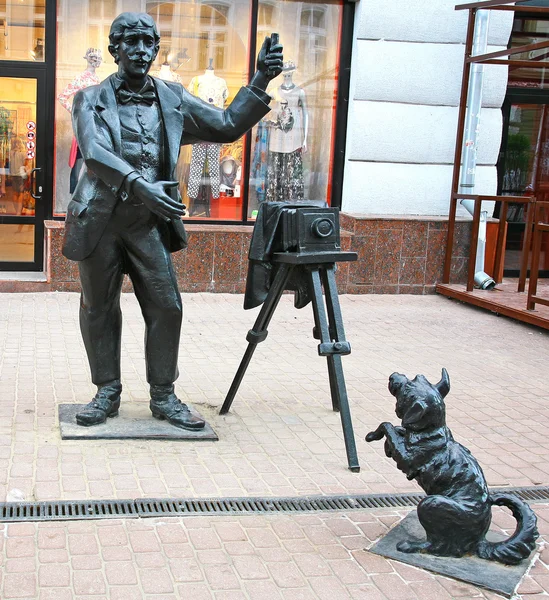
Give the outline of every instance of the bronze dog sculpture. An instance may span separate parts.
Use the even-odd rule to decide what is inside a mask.
[[[536,516],[529,506],[514,496],[503,494],[490,494],[482,469],[468,449],[454,440],[451,431],[446,425],[444,399],[451,387],[447,371],[443,368],[441,381],[433,386],[422,374],[411,380],[399,373],[393,373],[389,379],[389,391],[396,399],[396,415],[403,421],[400,427],[387,422],[381,423],[377,429],[366,436],[366,442],[385,439],[385,453],[410,480],[415,479],[428,495],[418,504],[417,515],[426,532],[426,542],[401,541],[397,546],[398,551],[409,553],[421,552],[442,556],[460,557],[468,553],[474,553],[483,559],[494,560],[510,565],[517,564],[531,554],[538,536]],[[491,524],[491,505],[505,506],[510,509],[517,522],[516,530],[510,538],[498,543],[489,542],[484,538]]]

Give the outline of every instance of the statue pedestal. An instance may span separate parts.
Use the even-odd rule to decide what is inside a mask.
[[[203,429],[193,431],[173,426],[166,421],[161,421],[153,418],[147,403],[140,403],[122,402],[119,417],[108,418],[106,423],[89,427],[80,426],[76,423],[75,416],[85,405],[81,404],[60,404],[58,409],[61,438],[65,440],[99,440],[103,439],[118,440],[126,439],[130,440],[212,441],[217,441],[219,438],[208,422]],[[201,416],[192,406],[188,405],[192,413]]]
[[[449,558],[417,553],[411,554],[399,552],[396,548],[397,543],[403,540],[417,541],[425,539],[425,532],[418,519],[415,510],[408,515],[386,535],[373,545],[369,550],[370,552],[462,581],[494,591],[510,598],[535,557],[535,551],[518,566],[509,566],[496,562],[481,559],[475,556],[468,556],[460,558]],[[489,531],[486,537],[489,541],[498,542],[506,537],[494,531]]]

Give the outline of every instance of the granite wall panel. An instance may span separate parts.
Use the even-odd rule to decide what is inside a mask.
[[[342,249],[357,252],[358,261],[338,264],[336,275],[339,292],[353,294],[377,293],[390,294],[434,294],[436,282],[441,281],[448,223],[444,218],[412,217],[355,216],[341,213]],[[248,250],[251,237],[251,228],[246,226],[188,225],[189,248],[173,255],[174,269],[182,292],[244,293],[248,266]],[[61,253],[64,226],[62,222],[48,221],[46,225],[47,233],[47,261],[48,289],[52,291],[79,291],[77,264],[65,259]],[[471,222],[457,220],[452,271],[452,282],[465,282],[467,257],[471,234]],[[131,282],[126,278],[123,291],[131,291]]]

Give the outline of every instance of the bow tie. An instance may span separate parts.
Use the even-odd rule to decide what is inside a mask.
[[[125,89],[120,89],[117,94],[118,101],[122,104],[128,104],[131,102],[138,104],[139,103],[143,103],[151,105],[156,101],[156,94],[152,86],[141,93],[136,93],[129,91]]]

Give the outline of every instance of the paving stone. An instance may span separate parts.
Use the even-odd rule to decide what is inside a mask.
[[[296,565],[291,563],[269,563],[268,568],[274,581],[279,588],[289,588],[304,587],[306,583],[304,578],[301,574]]]
[[[322,577],[312,579],[310,582],[311,587],[319,600],[333,600],[334,598],[343,599],[350,598],[350,593],[340,581],[334,576]]]
[[[147,594],[156,594],[169,593],[173,592],[174,588],[171,576],[166,569],[147,569],[139,569],[139,577],[143,591]]]
[[[193,558],[191,559],[174,559],[170,560],[169,565],[171,574],[175,582],[180,583],[203,581],[205,578],[199,563]]]
[[[134,552],[139,553],[146,553],[155,552],[160,550],[160,544],[155,533],[148,531],[133,531],[129,533],[130,544]]]
[[[11,538],[6,541],[6,556],[9,558],[20,558],[32,556],[35,554],[35,542],[33,538],[27,537],[20,537],[18,538]]]
[[[73,587],[75,594],[84,595],[98,595],[106,593],[106,585],[103,573],[99,570],[90,571],[88,570],[75,570],[73,573]]]
[[[230,565],[226,564],[227,565],[208,565],[204,566],[204,571],[209,585],[212,590],[222,590],[239,589],[240,587],[239,581]]]
[[[395,572],[390,574],[384,574],[372,575],[372,581],[380,590],[388,600],[411,600],[416,597],[414,593]]]
[[[235,569],[239,577],[245,580],[254,579],[266,579],[270,576],[263,563],[262,559],[256,556],[239,556],[233,557],[232,561]]]
[[[137,577],[135,569],[131,563],[125,562],[116,562],[112,561],[105,565],[105,573],[107,582],[110,586],[115,585],[137,585]]]
[[[14,558],[5,560],[4,568],[6,572],[17,573],[26,573],[34,571],[35,567],[35,560],[33,556],[28,558]]]
[[[110,596],[110,600],[143,600],[144,596],[141,590],[136,587],[121,586],[119,587],[114,587],[109,589]]]
[[[99,551],[98,543],[94,535],[82,534],[72,534],[68,536],[68,545],[71,555],[75,556],[78,555],[96,555]]]

